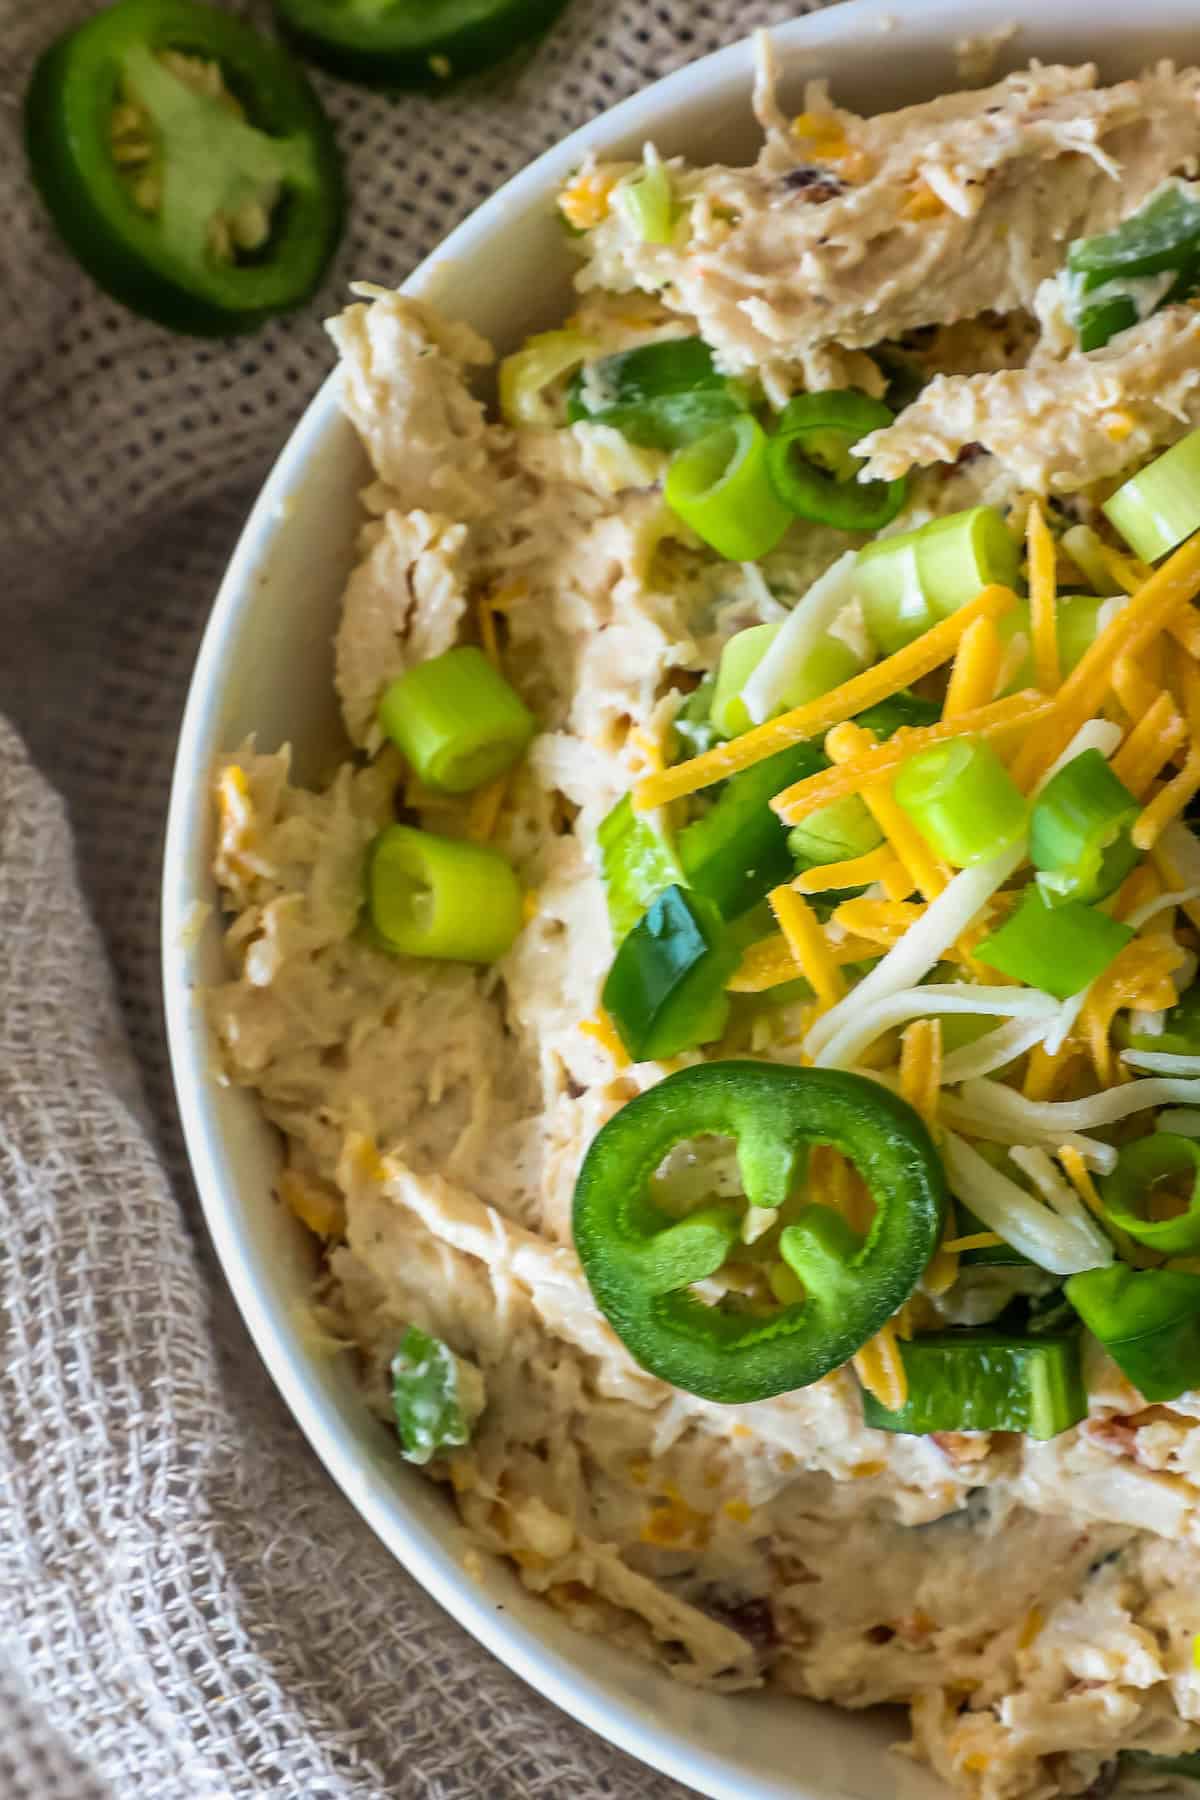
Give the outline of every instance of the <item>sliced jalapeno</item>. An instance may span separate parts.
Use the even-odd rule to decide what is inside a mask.
[[[488,68],[552,24],[567,0],[274,0],[280,26],[302,54],[343,77],[370,85],[434,88],[460,75]]]
[[[303,302],[317,288],[338,238],[343,210],[342,172],[331,126],[304,75],[281,50],[232,16],[192,0],[121,0],[56,42],[40,59],[26,99],[26,136],[32,173],[61,236],[92,277],[119,301],[166,326],[201,336],[240,332]]]

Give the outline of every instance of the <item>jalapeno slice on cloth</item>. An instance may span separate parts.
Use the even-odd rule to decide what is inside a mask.
[[[374,86],[436,87],[458,76],[493,66],[524,42],[551,26],[567,0],[274,0],[280,26],[302,54],[345,78]]]
[[[304,301],[318,285],[339,236],[343,209],[341,168],[332,129],[304,75],[281,50],[230,15],[189,0],[121,0],[51,46],[37,66],[26,100],[26,135],[33,176],[64,240],[93,278],[114,297],[163,325],[202,336],[240,332]]]
[[[887,1321],[913,1290],[939,1241],[946,1201],[942,1163],[921,1119],[905,1102],[865,1077],[853,1073],[726,1060],[683,1069],[630,1101],[599,1132],[587,1152],[575,1190],[573,1224],[576,1248],[597,1303],[631,1354],[648,1370],[682,1390],[722,1403],[745,1403],[808,1385],[847,1361]],[[711,1305],[689,1289],[718,1271],[741,1234],[737,1207],[703,1203],[680,1219],[667,1213],[652,1199],[651,1180],[674,1146],[701,1136],[733,1137],[746,1196],[752,1207],[778,1209],[789,1203],[789,1221],[778,1234],[778,1255],[805,1287],[803,1301],[763,1308],[732,1295]],[[818,1201],[790,1209],[803,1152],[816,1143],[833,1144],[854,1162],[873,1196],[877,1210],[864,1238],[857,1237],[841,1215]]]

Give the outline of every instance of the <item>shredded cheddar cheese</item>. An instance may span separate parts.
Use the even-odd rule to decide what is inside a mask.
[[[346,1206],[338,1194],[290,1169],[284,1169],[278,1180],[279,1197],[292,1213],[315,1235],[327,1239],[343,1236],[346,1228]]]
[[[729,992],[752,993],[762,992],[804,977],[804,971],[797,962],[786,938],[781,933],[750,945],[743,954],[742,962],[727,985]],[[836,942],[827,942],[828,952],[834,963],[840,966],[865,960],[878,954],[877,944],[867,939],[848,935]]]
[[[657,775],[644,778],[633,792],[637,810],[651,810],[701,789],[752,766],[788,746],[820,736],[834,726],[901,690],[951,659],[968,627],[980,616],[1000,617],[1015,604],[1015,597],[1009,588],[989,586],[957,611],[898,652],[831,691],[737,737]]]
[[[580,1032],[594,1040],[608,1055],[618,1070],[629,1066],[629,1057],[607,1012],[601,1007],[595,1014],[579,1023],[578,1028]]]
[[[1137,657],[1200,591],[1200,534],[1184,543],[1159,567],[1094,640],[1056,694],[1051,716],[1027,738],[1012,768],[1015,780],[1027,791],[1088,719],[1094,717],[1107,689],[1114,660],[1125,653]]]
[[[1054,693],[1060,685],[1060,665],[1057,632],[1057,605],[1055,545],[1039,504],[1035,499],[1029,507],[1027,523],[1027,545],[1032,645],[1037,686],[1046,694]]]
[[[773,889],[769,896],[770,906],[798,965],[812,988],[822,1010],[832,1007],[844,996],[845,986],[840,970],[833,958],[817,918],[805,900],[785,884]]]
[[[861,856],[810,868],[798,875],[793,884],[798,892],[807,894],[880,883],[891,899],[904,900],[914,891],[914,882],[893,852],[885,845]]]
[[[903,762],[924,746],[968,734],[991,738],[1031,729],[1052,716],[1056,701],[1028,689],[952,719],[916,728],[901,728],[887,742],[863,751],[853,762],[811,776],[776,795],[770,805],[788,824],[794,824],[838,798],[861,791],[867,785],[890,779]],[[833,756],[845,740],[830,733],[825,749]]]
[[[912,221],[924,221],[938,216],[946,211],[945,203],[924,180],[917,180],[900,210],[900,217]]]
[[[941,1248],[942,1253],[957,1256],[968,1251],[987,1248],[996,1248],[1005,1242],[997,1233],[990,1231],[983,1231],[943,1241]]]
[[[942,1074],[942,1031],[940,1018],[913,1019],[901,1036],[900,1085],[902,1095],[931,1129],[936,1126]]]
[[[1188,736],[1188,729],[1171,696],[1163,691],[1138,721],[1112,760],[1112,770],[1137,798],[1142,800],[1155,776]]]
[[[927,902],[933,899],[946,887],[948,873],[931,851],[922,835],[894,799],[890,782],[866,785],[862,791],[862,798],[896,858]],[[826,748],[836,763],[849,762],[878,746],[874,734],[849,723],[844,723],[828,736]]]
[[[907,1377],[899,1347],[894,1323],[890,1320],[853,1358],[853,1365],[863,1387],[887,1410],[896,1411],[904,1406],[908,1397]]]
[[[509,778],[506,772],[472,793],[468,811],[467,834],[474,842],[486,842],[494,835],[507,792]]]
[[[620,178],[619,170],[591,168],[583,168],[558,195],[558,206],[564,217],[576,230],[588,230],[600,224],[608,214],[611,194]]]
[[[988,616],[975,620],[964,635],[955,657],[942,711],[943,719],[952,719],[988,704],[995,695],[1004,658],[1004,645],[994,620]]]

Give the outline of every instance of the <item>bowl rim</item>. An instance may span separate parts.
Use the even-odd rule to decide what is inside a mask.
[[[242,530],[210,612],[191,677],[172,775],[162,866],[161,955],[166,1034],[177,1105],[192,1176],[219,1262],[255,1347],[289,1411],[327,1472],[388,1550],[451,1617],[497,1659],[572,1718],[651,1768],[716,1800],[798,1800],[803,1791],[792,1778],[749,1774],[733,1755],[682,1738],[633,1697],[616,1698],[581,1662],[574,1664],[498,1605],[401,1500],[362,1481],[358,1454],[332,1406],[286,1339],[284,1321],[261,1293],[238,1230],[239,1195],[204,1107],[211,1076],[200,1044],[183,951],[195,900],[190,867],[195,834],[197,771],[208,766],[222,699],[217,680],[227,640],[253,590],[254,579],[274,536],[286,526],[287,500],[340,415],[336,367],[316,391],[273,465]],[[516,212],[544,202],[588,153],[652,127],[669,106],[741,69],[749,91],[753,39],[745,37],[673,71],[590,120],[511,177],[433,248],[399,288],[404,295],[432,296],[440,281],[440,265],[471,255]],[[839,50],[861,32],[873,33],[917,30],[946,40],[1013,20],[1020,28],[1040,17],[1039,0],[892,0],[844,0],[771,27],[769,36],[781,55]],[[1097,37],[1104,33],[1105,0],[1096,0]]]

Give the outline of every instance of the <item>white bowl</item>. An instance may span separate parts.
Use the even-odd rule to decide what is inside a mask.
[[[597,1641],[576,1634],[501,1568],[480,1583],[463,1572],[464,1536],[442,1495],[396,1456],[394,1446],[361,1405],[348,1369],[310,1356],[295,1318],[313,1269],[310,1239],[271,1197],[279,1146],[249,1094],[217,1085],[196,986],[222,978],[223,962],[216,914],[198,940],[189,928],[195,901],[215,901],[209,781],[215,758],[254,731],[264,750],[291,741],[301,778],[320,779],[342,743],[333,696],[331,642],[339,596],[352,559],[365,459],[339,409],[332,377],[319,391],[266,482],[223,583],[198,657],[178,747],[165,852],[162,936],[167,1026],[182,1122],[200,1196],[219,1256],[255,1342],[288,1405],[334,1479],[397,1558],[457,1620],[506,1664],[574,1717],[636,1756],[717,1800],[934,1799],[945,1792],[930,1776],[885,1753],[897,1721],[770,1696],[721,1697],[688,1690]],[[552,196],[587,150],[635,157],[648,136],[666,153],[691,152],[698,160],[750,159],[758,139],[750,111],[751,49],[743,42],[685,68],[587,125],[506,185],[453,233],[405,286],[473,324],[503,350],[566,313],[571,261],[552,211]],[[839,100],[869,112],[919,100],[958,85],[953,44],[964,36],[1019,25],[1003,61],[1099,59],[1106,78],[1130,74],[1162,54],[1194,60],[1194,7],[1189,0],[1143,0],[1135,9],[1113,0],[892,0],[857,0],[779,27],[773,34],[790,87],[813,74],[829,75]]]

